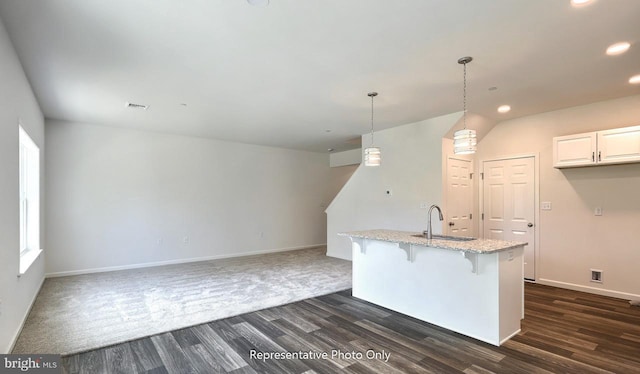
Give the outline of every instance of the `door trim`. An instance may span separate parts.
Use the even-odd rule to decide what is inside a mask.
[[[534,158],[534,223],[535,227],[534,236],[534,258],[535,262],[534,271],[534,282],[540,278],[539,270],[540,266],[539,255],[539,248],[540,238],[539,221],[540,211],[539,186],[540,164],[539,166],[540,153],[530,153],[526,154],[522,154],[498,156],[481,160],[479,163],[479,172],[484,174],[484,168],[485,162],[500,161],[527,158]],[[478,179],[479,192],[478,199],[479,214],[482,215],[484,211],[484,184],[483,179]],[[484,220],[480,219],[478,227],[479,228],[478,237],[484,236]]]

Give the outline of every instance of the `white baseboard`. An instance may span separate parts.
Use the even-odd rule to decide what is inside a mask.
[[[43,277],[41,282],[37,290],[34,294],[30,302],[29,307],[15,333],[11,341],[6,354],[10,354],[13,350],[15,346],[29,315],[33,307],[37,297],[47,277]]]
[[[94,268],[78,270],[49,273],[45,274],[45,278],[59,277],[86,274],[124,270],[143,268],[187,263],[229,258],[242,257],[255,255],[289,251],[306,249],[326,246],[326,242],[325,244],[318,244],[284,248],[272,249],[257,251],[229,254],[223,254],[219,255],[193,258],[171,260],[154,262],[142,263],[128,265]]]
[[[606,296],[629,300],[640,299],[640,295],[636,294],[622,292],[600,288],[592,287],[569,283],[557,281],[546,279],[541,278],[536,282],[539,284],[579,291]]]

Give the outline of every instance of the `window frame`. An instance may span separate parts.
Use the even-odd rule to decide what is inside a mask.
[[[24,274],[28,268],[35,260],[41,252],[40,245],[40,169],[41,165],[40,160],[40,149],[19,121],[18,126],[19,130],[18,143],[19,195],[18,199],[19,209],[19,238],[20,270],[19,275]]]
[[[22,141],[19,141],[19,188],[20,220],[20,254],[22,255],[27,249],[27,234],[28,228],[27,224],[28,220],[27,199],[26,192],[27,187],[26,170],[25,164],[27,164],[27,150]]]

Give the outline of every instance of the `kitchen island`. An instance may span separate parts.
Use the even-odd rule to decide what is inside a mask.
[[[351,238],[353,255],[353,296],[387,308],[491,344],[499,346],[520,331],[520,322],[524,314],[523,250],[526,243],[484,239],[463,240],[443,237],[428,239],[418,233],[392,230],[369,230],[363,231],[340,233]]]

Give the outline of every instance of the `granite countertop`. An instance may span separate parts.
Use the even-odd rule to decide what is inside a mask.
[[[429,239],[413,236],[422,233],[381,229],[358,231],[338,233],[339,236],[346,236],[354,238],[359,238],[408,244],[429,247],[484,254],[504,251],[529,244],[525,242],[506,241],[480,238],[467,241],[458,241],[442,239]]]

